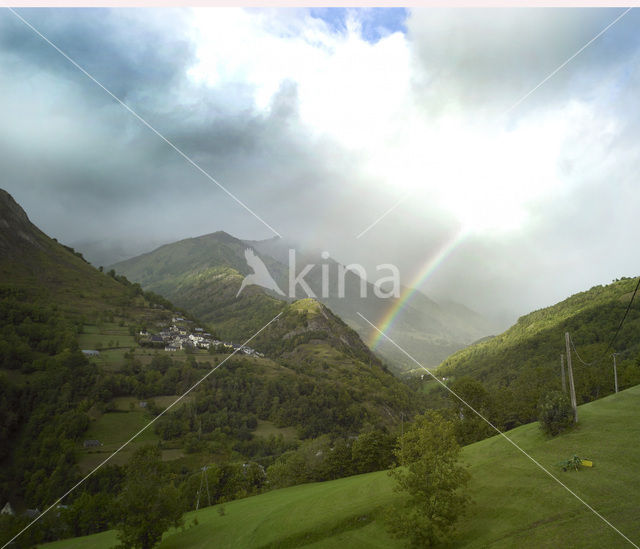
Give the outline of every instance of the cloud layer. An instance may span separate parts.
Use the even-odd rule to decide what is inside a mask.
[[[520,104],[519,100],[610,23],[622,10],[287,10],[204,9],[200,10],[19,10],[29,22],[283,235],[329,251],[334,258],[368,264],[395,262],[408,281],[451,235],[462,229],[467,236],[422,288],[432,296],[454,299],[506,320],[612,278],[639,273],[640,263],[633,254],[640,202],[636,179],[639,149],[638,62],[640,39],[634,31],[639,17],[632,11]],[[85,251],[96,263],[109,263],[169,241],[219,230],[250,239],[269,238],[272,232],[193,167],[7,10],[0,13],[0,163],[3,167],[2,184],[46,232]],[[407,199],[359,239],[354,238],[405,195]]]

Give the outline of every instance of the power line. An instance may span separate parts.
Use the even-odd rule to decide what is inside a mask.
[[[199,488],[197,492],[196,510],[197,512],[199,508],[200,498],[204,477],[204,473],[206,468],[203,468],[201,475],[200,484]]]
[[[591,362],[585,362],[579,354],[571,337],[571,345],[577,357],[581,363],[587,366],[591,366],[597,364],[605,358],[615,342],[624,323],[628,315],[630,309],[640,286],[640,276],[639,278],[634,291],[623,316],[614,334],[606,348],[599,358]]]
[[[627,307],[619,325],[614,335],[609,344],[605,350],[600,360],[604,357],[611,348],[617,337],[625,321],[640,286],[640,278],[639,276],[635,289],[633,293],[630,301]]]
[[[640,549],[640,547],[629,538],[575,492],[572,490],[555,475],[507,435],[448,386],[433,373],[370,321],[362,314],[362,313],[357,312],[358,316],[362,319],[383,337],[418,366],[428,374],[439,384],[486,423],[502,437],[569,493],[606,524],[637,549]]]
[[[570,335],[570,341],[571,347],[573,351],[578,359],[583,365],[588,366],[594,365],[597,361],[587,362],[581,357],[576,348],[573,340]]]

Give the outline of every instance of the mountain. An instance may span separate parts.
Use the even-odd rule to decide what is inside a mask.
[[[48,506],[155,417],[206,376],[186,398],[123,449],[85,485],[85,490],[72,493],[63,503],[81,515],[89,508],[99,514],[87,522],[75,515],[63,524],[54,517],[29,530],[31,544],[105,528],[122,482],[123,468],[135,450],[146,444],[156,444],[190,505],[195,505],[193,479],[206,464],[236,473],[220,483],[225,498],[231,499],[268,488],[264,470],[285,452],[290,452],[305,440],[321,438],[325,446],[340,440],[345,447],[363,431],[390,438],[402,417],[410,417],[424,405],[424,399],[392,375],[351,328],[322,304],[310,298],[291,302],[278,300],[256,287],[248,287],[239,301],[234,299],[246,268],[235,257],[247,245],[221,233],[207,250],[228,265],[208,270],[206,280],[215,271],[219,285],[207,287],[215,303],[226,305],[222,319],[212,326],[113,271],[104,273],[87,263],[80,254],[49,237],[30,222],[26,214],[10,195],[0,190],[0,418],[0,502],[9,501],[18,513]],[[0,543],[26,524],[24,516],[0,519]],[[182,334],[181,350],[161,344],[155,347],[149,336],[163,333]],[[152,266],[171,280],[173,249],[155,257]],[[187,344],[188,337],[215,331],[208,349]],[[249,343],[250,350],[239,349],[245,339],[229,335],[254,332],[270,320],[274,321]],[[256,483],[247,484],[243,466],[249,462],[257,473]],[[331,478],[348,474],[338,461]],[[181,248],[186,258],[199,251],[199,246]],[[193,303],[199,305],[204,295],[196,293]]]
[[[414,291],[405,302],[395,297],[378,297],[374,285],[356,271],[348,270],[343,276],[342,271],[345,267],[331,258],[324,259],[321,252],[302,250],[291,242],[276,237],[261,241],[244,241],[263,256],[277,260],[281,268],[274,267],[274,277],[286,288],[289,278],[289,250],[296,249],[296,272],[306,265],[315,265],[305,278],[309,286],[319,299],[344,320],[366,341],[375,346],[375,351],[399,369],[411,369],[416,365],[385,338],[376,337],[377,333],[358,313],[378,327],[390,313],[395,310],[393,324],[384,332],[425,366],[435,366],[452,353],[484,336],[495,333],[493,323],[461,304],[451,301],[437,303],[419,291]],[[407,288],[400,284],[398,289],[401,296],[405,295]],[[305,297],[301,288],[296,287],[296,297]],[[344,277],[344,287],[341,292],[340,282]],[[323,293],[324,280],[328,291]],[[389,287],[382,286],[383,291]]]
[[[222,233],[167,246],[132,265],[147,288],[184,298],[191,308],[212,316],[209,324],[176,309],[169,301],[114,272],[104,273],[88,264],[80,254],[43,234],[9,195],[0,191],[0,432],[0,502],[8,501],[18,513],[48,506],[143,427],[153,424],[61,503],[65,506],[46,516],[25,534],[26,545],[108,529],[131,454],[147,443],[159,447],[166,471],[190,510],[198,504],[203,470],[212,484],[211,502],[229,502],[283,485],[315,480],[327,480],[386,467],[395,436],[412,415],[430,405],[439,406],[463,427],[470,419],[445,402],[432,381],[421,395],[391,374],[351,327],[325,304],[313,299],[282,300],[276,293],[250,285],[235,299],[245,274],[251,274],[244,256],[248,244]],[[604,287],[597,287],[524,317],[506,333],[469,347],[448,359],[437,373],[503,429],[535,418],[538,396],[559,385],[558,354],[563,351],[564,330],[570,331],[581,357],[588,362],[604,354],[635,289],[635,280],[624,279]],[[632,424],[633,410],[622,411],[604,407],[598,431],[590,430],[600,415],[587,415],[576,431],[553,441],[542,440],[534,425],[521,431],[530,451],[534,442],[548,466],[582,448],[615,476],[601,479],[604,486],[631,470],[628,452],[619,453],[618,429]],[[522,493],[533,493],[526,474],[495,450],[496,438],[468,450],[478,467],[476,498],[489,490],[478,518],[463,535],[470,541],[478,539],[477,531],[505,497],[495,486],[512,487],[523,478]],[[348,535],[352,524],[371,523],[380,493],[374,488],[364,488],[368,507],[358,504],[334,525],[330,518],[311,532],[286,530],[269,539],[276,545],[320,540],[326,530]],[[640,314],[635,303],[615,342],[621,388],[640,382]],[[605,361],[588,367],[573,359],[579,402],[589,401],[612,391],[611,368]],[[206,350],[189,346],[171,352],[149,346],[148,333],[203,333],[208,330],[224,341]],[[543,493],[533,521],[496,525],[506,544],[558,516],[564,503],[549,518]],[[28,518],[0,516],[0,543],[27,525]],[[276,257],[252,248],[278,283],[284,266]],[[180,404],[157,416],[204,376],[208,376]],[[229,504],[229,516],[216,512],[217,520],[232,519],[232,509],[246,509],[247,500]],[[350,503],[347,487],[332,494],[329,501]],[[495,483],[495,462],[514,473]],[[625,476],[612,497],[630,497],[619,487],[634,486]],[[459,306],[428,303],[430,312],[455,309]],[[238,345],[264,327],[248,344],[254,349],[243,354]],[[358,277],[345,279],[345,284],[361,286]],[[614,420],[622,427],[601,431]],[[357,307],[375,306],[364,297]],[[88,359],[81,349],[100,352]],[[196,266],[186,274],[185,263]],[[301,494],[305,486],[288,493]]]
[[[160,313],[163,300],[144,298],[139,286],[124,283],[99,271],[87,262],[80,253],[53,240],[31,223],[27,215],[8,192],[0,189],[0,286],[7,290],[18,291],[32,301],[39,301],[53,306],[76,320],[83,317],[90,322],[107,315],[118,315],[139,321],[152,320],[168,315]]]
[[[399,298],[378,296],[373,285],[354,271],[345,269],[341,264],[316,252],[306,252],[279,238],[260,241],[240,241],[222,231],[165,245],[153,251],[116,264],[112,268],[148,289],[158,293],[214,324],[221,333],[238,338],[248,337],[283,306],[283,297],[254,285],[246,287],[237,299],[236,294],[244,277],[251,272],[244,257],[245,249],[250,248],[262,260],[275,281],[285,294],[289,294],[290,251],[295,250],[295,273],[299,273],[307,266],[313,265],[303,279],[318,299],[338,315],[366,341],[373,345],[376,333],[358,314],[358,312],[375,324],[380,323],[391,310],[399,309],[388,335],[427,366],[433,366],[455,351],[492,332],[490,323],[480,315],[459,304],[451,302],[439,304],[419,292],[414,292],[409,300],[399,308]],[[394,366],[401,369],[413,367],[409,360],[390,343],[382,338],[374,348]],[[296,299],[308,297],[306,291],[299,283],[294,289]],[[238,325],[238,312],[246,313],[242,326]]]
[[[248,286],[237,300],[236,295],[244,277],[251,272],[244,258],[245,243],[223,232],[213,234],[184,240],[163,246],[153,251],[116,264],[112,268],[139,283],[144,288],[164,296],[178,305],[188,310],[201,319],[214,325],[217,334],[223,339],[238,341],[246,339],[252,335],[284,308],[285,302],[270,295],[257,286]],[[275,261],[264,257],[267,268],[274,270]]]
[[[450,379],[470,377],[484,384],[487,389],[494,391],[503,408],[503,414],[511,418],[506,424],[520,423],[535,420],[538,398],[547,391],[561,388],[560,354],[565,353],[565,332],[569,332],[577,353],[572,351],[575,384],[578,403],[584,403],[611,393],[614,389],[613,362],[611,354],[617,352],[617,369],[620,388],[629,387],[640,382],[640,303],[636,298],[613,345],[608,347],[630,302],[638,279],[623,278],[608,285],[598,286],[572,296],[552,306],[538,310],[519,318],[516,324],[500,335],[482,341],[456,353],[444,361],[437,370],[438,375]]]

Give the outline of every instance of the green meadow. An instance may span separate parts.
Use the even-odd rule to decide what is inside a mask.
[[[137,345],[134,338],[129,333],[129,328],[125,326],[120,326],[115,323],[106,323],[100,326],[94,325],[85,325],[83,329],[83,333],[78,335],[78,345],[83,349],[129,348]]]
[[[569,492],[569,488],[637,544],[640,540],[640,485],[638,443],[640,435],[640,386],[579,407],[579,425],[571,432],[553,439],[546,438],[534,423],[510,431],[508,435],[530,458],[499,435],[464,448],[463,459],[468,465],[472,478],[469,488],[473,503],[460,523],[454,547],[491,548],[529,547],[534,548],[600,548],[631,547],[629,543]],[[399,503],[401,496],[393,491],[391,479],[382,471],[328,482],[309,484],[274,491],[185,514],[185,528],[167,532],[160,547],[164,549],[191,548],[269,548],[310,547],[391,548],[404,546],[403,541],[389,538],[380,517],[382,507]],[[110,532],[47,544],[46,548],[112,548],[117,542],[115,532]],[[593,460],[594,467],[564,473],[557,463],[574,455]],[[553,477],[540,469],[531,459],[538,461]]]
[[[88,472],[100,463],[130,438],[148,424],[151,419],[150,415],[137,406],[138,402],[136,399],[133,411],[115,411],[102,414],[96,419],[92,421],[84,439],[94,439],[100,441],[101,446],[87,449],[83,448],[79,451],[78,463],[82,472]],[[157,443],[159,438],[151,426],[144,431],[131,443],[111,459],[109,463],[124,465],[136,448],[148,443]]]

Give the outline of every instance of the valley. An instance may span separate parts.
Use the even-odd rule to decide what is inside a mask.
[[[207,250],[224,263],[213,267],[203,259],[184,275],[180,249],[151,254],[142,267],[129,265],[136,279],[89,265],[76,250],[63,246],[38,230],[6,192],[0,204],[7,225],[0,234],[5,259],[0,260],[2,327],[0,377],[3,417],[0,492],[12,511],[0,520],[5,537],[13,535],[32,517],[48,512],[22,539],[24,547],[68,537],[50,547],[110,547],[116,540],[113,529],[130,465],[145,448],[156,447],[165,480],[180,493],[185,528],[167,532],[160,547],[205,547],[212,536],[228,547],[367,546],[403,546],[384,529],[384,509],[401,500],[385,470],[396,462],[398,443],[417,415],[432,409],[451,425],[472,478],[470,489],[474,503],[459,524],[455,546],[496,547],[579,539],[582,546],[616,546],[621,541],[524,457],[457,401],[449,390],[460,396],[556,475],[558,462],[578,452],[597,462],[597,468],[567,476],[569,484],[608,514],[620,497],[629,503],[616,509],[617,525],[635,536],[631,510],[634,504],[633,453],[625,453],[620,441],[636,435],[634,417],[640,378],[639,314],[633,305],[635,279],[624,279],[577,294],[556,305],[526,315],[504,334],[484,339],[448,356],[434,372],[447,389],[418,368],[402,378],[350,328],[348,307],[341,316],[317,298],[282,299],[255,285],[234,299],[246,270],[237,258],[247,245],[228,236],[203,237]],[[564,332],[569,330],[586,362],[612,350],[617,352],[621,393],[614,395],[609,368],[575,362],[575,374],[581,422],[572,432],[550,440],[535,425],[540,398],[560,388],[558,361]],[[90,473],[82,487],[52,511],[46,506]],[[190,242],[184,257],[203,257],[200,243]],[[276,259],[264,259],[276,273]],[[242,520],[254,516],[248,531]],[[596,489],[608,485],[604,498]],[[623,312],[626,323],[616,331]]]
[[[277,239],[262,241],[242,241],[224,232],[218,232],[169,244],[152,251],[116,264],[110,267],[138,283],[145,289],[157,292],[209,322],[228,337],[247,337],[279,310],[283,297],[255,285],[248,286],[239,297],[235,297],[242,280],[251,271],[244,258],[245,249],[251,249],[259,257],[279,287],[288,293],[291,267],[296,274],[306,273],[302,279],[314,296],[353,328],[364,341],[373,341],[375,333],[357,313],[362,314],[373,322],[379,322],[399,305],[398,297],[381,297],[372,283],[362,278],[357,268],[352,270],[331,259],[323,259],[321,252],[301,251],[295,243]],[[494,326],[480,315],[457,303],[438,304],[420,292],[415,292],[396,317],[388,335],[429,367],[437,366],[448,355],[493,332]],[[413,367],[403,354],[383,339],[376,346],[376,350],[397,372]],[[307,289],[301,284],[295,284],[295,299],[308,298]],[[288,265],[292,252],[295,264]]]

